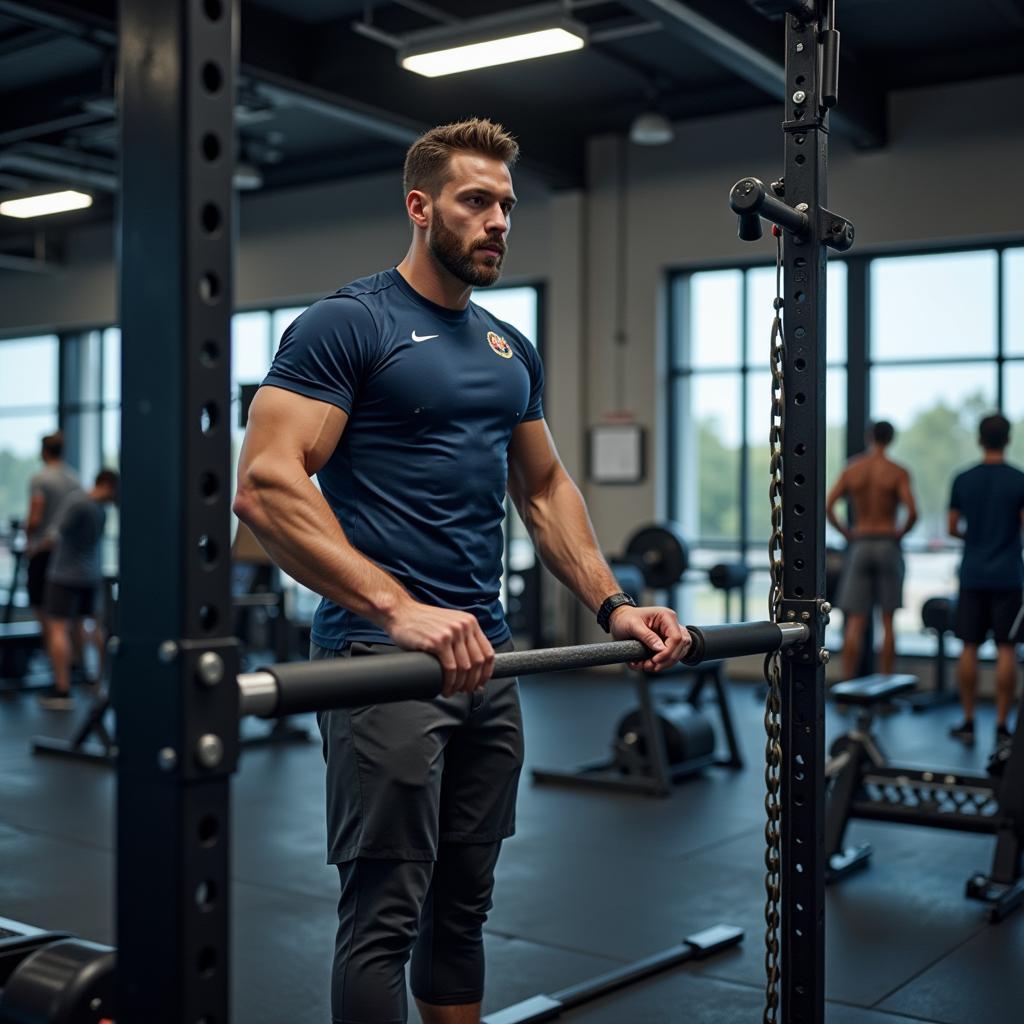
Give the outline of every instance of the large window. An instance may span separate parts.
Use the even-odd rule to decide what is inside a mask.
[[[691,565],[706,569],[717,562],[743,560],[754,569],[766,569],[769,531],[768,477],[768,438],[770,399],[769,347],[775,288],[775,267],[760,267],[744,270],[719,270],[676,275],[671,282],[669,434],[670,476],[669,515],[681,524],[691,548]],[[827,475],[837,472],[844,453],[846,393],[846,266],[836,261],[828,269]],[[680,612],[691,621],[712,621],[722,616],[721,600],[698,573],[679,590]],[[736,613],[762,615],[767,578],[756,573]]]
[[[1024,377],[1024,336],[1020,323],[1024,310],[1024,249],[990,249],[888,257],[871,260],[868,268],[870,417],[892,421],[898,432],[890,454],[910,470],[921,519],[904,543],[907,566],[904,607],[897,615],[897,630],[908,650],[921,629],[920,608],[929,597],[956,591],[961,545],[947,537],[947,513],[951,482],[956,473],[978,460],[977,425],[982,415],[1001,408],[1015,424],[1015,443],[1009,454],[1012,460],[1024,454],[1024,406],[1016,386]]]
[[[110,327],[56,335],[0,340],[0,604],[6,602],[13,571],[11,519],[23,520],[28,510],[28,480],[41,466],[39,455],[41,437],[61,427],[66,435],[65,458],[87,484],[101,467],[118,467],[120,442],[120,329]],[[260,383],[269,368],[285,328],[304,310],[305,306],[241,312],[232,317],[232,363],[231,367],[232,479],[244,433],[240,416],[242,386]],[[539,290],[534,286],[479,290],[473,299],[536,341],[539,327]],[[514,517],[511,527],[510,566],[519,569],[532,565],[532,549],[521,524]],[[116,573],[117,515],[114,509],[109,515],[104,561],[106,570]],[[15,601],[24,604],[23,580]],[[307,603],[316,601],[311,595],[303,596]]]
[[[10,545],[14,538],[11,519],[25,519],[29,502],[28,486],[30,478],[40,467],[39,453],[41,437],[57,429],[59,418],[58,408],[59,384],[58,370],[59,340],[54,334],[36,337],[0,340],[0,602],[5,603],[14,568]]]
[[[845,458],[861,450],[864,424],[848,424],[847,409],[863,410],[865,419],[889,419],[898,433],[890,455],[910,469],[921,517],[905,544],[908,571],[904,607],[895,620],[902,651],[921,650],[920,605],[929,597],[954,592],[961,547],[946,535],[946,512],[953,475],[978,459],[977,424],[981,415],[1000,408],[1015,426],[1009,459],[1024,465],[1024,246],[853,258],[829,265],[827,354],[826,457],[828,482],[836,479]],[[745,559],[752,569],[750,613],[761,613],[766,589],[764,544],[767,538],[768,329],[775,283],[773,266],[676,274],[670,282],[669,514],[680,521],[692,543],[697,566],[728,556]],[[694,583],[683,590],[684,611],[706,621],[721,610],[706,588]],[[847,309],[847,294],[866,297],[862,309]],[[829,532],[829,542],[842,547],[842,540]],[[839,643],[835,628],[829,642]]]
[[[481,290],[475,291],[472,300],[500,319],[513,325],[537,346],[539,342],[539,293],[537,288],[532,286],[515,287]],[[520,586],[525,578],[522,574],[534,568],[537,562],[536,555],[527,530],[511,502],[507,502],[505,571],[502,576],[501,593],[502,603],[508,608],[508,582],[512,573],[516,586]]]

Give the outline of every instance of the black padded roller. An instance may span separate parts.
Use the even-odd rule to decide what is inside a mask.
[[[440,664],[432,655],[419,652],[400,652],[392,654],[354,655],[348,658],[331,658],[312,661],[276,664],[260,669],[274,676],[278,684],[278,700],[274,712],[276,716],[346,707],[356,707],[389,701],[432,698],[441,691],[443,674]]]
[[[779,648],[782,643],[782,634],[775,622],[759,622],[728,624],[699,627],[686,626],[693,640],[691,648],[681,661],[689,666],[702,662],[742,656],[752,654],[764,654]]]

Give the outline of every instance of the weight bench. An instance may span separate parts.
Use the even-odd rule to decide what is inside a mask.
[[[837,704],[859,708],[857,728],[867,730],[880,709],[890,705],[892,698],[899,695],[915,691],[919,684],[918,677],[910,674],[886,674],[877,673],[834,684],[830,692]]]
[[[879,746],[871,730],[876,714],[883,708],[890,707],[893,698],[916,690],[919,682],[916,676],[909,674],[883,674],[877,673],[838,683],[832,687],[831,694],[837,703],[859,709],[855,726],[833,743],[826,766],[826,778],[832,782],[828,797],[829,811],[826,817],[826,851],[830,857],[825,879],[831,881],[867,864],[872,851],[869,843],[844,850],[842,842],[851,807],[858,793],[865,770],[886,768],[888,758]]]
[[[890,763],[869,730],[875,713],[897,695],[911,690],[916,683],[914,676],[871,676],[839,684],[833,690],[837,699],[860,709],[856,726],[833,743],[826,769],[828,781],[825,830],[826,880],[831,882],[867,864],[872,852],[870,844],[844,847],[844,833],[849,820],[857,819],[989,834],[997,837],[989,872],[976,872],[966,881],[965,896],[986,903],[989,921],[999,921],[1024,903],[1024,733],[1018,732],[997,774],[983,774],[955,769],[933,769]],[[1018,708],[1024,721],[1024,697]]]

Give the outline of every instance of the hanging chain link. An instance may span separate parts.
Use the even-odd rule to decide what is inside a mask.
[[[766,998],[763,1024],[776,1024],[779,1005],[780,965],[781,831],[782,724],[781,719],[781,651],[775,651],[766,657],[764,667],[765,677],[768,684],[764,721],[766,734],[765,861],[766,872],[765,939]],[[784,382],[785,342],[782,318],[782,235],[776,228],[775,234],[777,243],[775,316],[772,323],[770,360],[772,397],[769,439],[770,459],[770,477],[769,496],[771,523],[769,550],[770,575],[769,614],[771,621],[777,622],[782,614],[783,580],[783,539],[782,500],[784,433]]]

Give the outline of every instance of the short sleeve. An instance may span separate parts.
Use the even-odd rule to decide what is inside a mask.
[[[524,422],[543,418],[544,369],[540,356],[535,346],[525,339],[523,339],[526,355],[526,361],[531,381],[529,404],[522,418]]]
[[[63,506],[54,525],[55,533],[62,536],[66,536],[75,533],[86,513],[86,509],[80,500],[73,500]]]
[[[952,486],[949,504],[951,510],[963,511],[962,494],[962,474],[955,478]]]
[[[379,343],[379,331],[368,309],[358,299],[348,296],[331,296],[312,305],[285,329],[280,346],[263,384],[278,387],[337,406],[347,413],[351,413],[361,388],[374,363]]]

